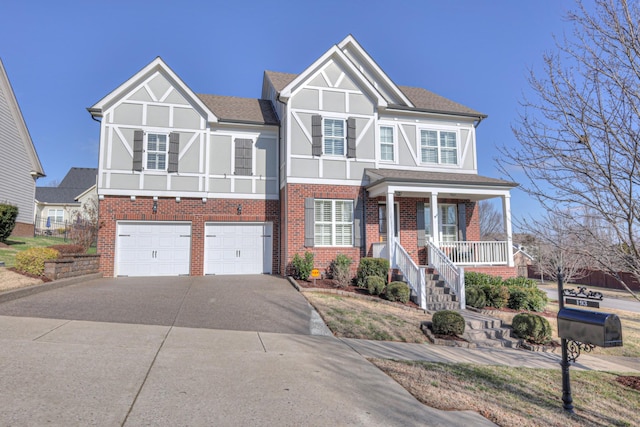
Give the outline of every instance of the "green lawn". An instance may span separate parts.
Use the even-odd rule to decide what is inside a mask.
[[[17,253],[33,247],[45,247],[58,244],[67,244],[72,242],[68,241],[65,241],[64,238],[47,236],[40,236],[36,237],[10,237],[3,243],[7,246],[0,246],[0,261],[4,262],[6,267],[15,267],[15,257]]]

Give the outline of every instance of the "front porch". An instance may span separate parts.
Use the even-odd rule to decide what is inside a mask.
[[[369,198],[378,202],[376,219],[372,218],[373,209],[369,209],[367,220],[367,240],[369,256],[387,258],[394,270],[400,271],[411,288],[415,300],[423,309],[428,309],[426,284],[428,280],[427,268],[433,270],[455,296],[461,308],[465,308],[464,291],[464,274],[465,268],[477,271],[500,271],[503,277],[516,274],[513,257],[510,199],[510,189],[517,185],[510,182],[469,174],[390,170],[366,170],[372,182],[367,188]],[[502,202],[504,234],[507,240],[497,241],[481,241],[480,236],[480,224],[477,203],[483,199],[500,198]]]

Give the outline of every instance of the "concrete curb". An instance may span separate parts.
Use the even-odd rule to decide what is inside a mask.
[[[5,291],[0,293],[0,303],[3,303],[39,293],[79,283],[86,281],[98,279],[102,277],[102,273],[91,274],[85,275],[62,279],[44,283],[37,285]]]

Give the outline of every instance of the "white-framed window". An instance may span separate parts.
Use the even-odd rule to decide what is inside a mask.
[[[353,246],[353,200],[334,200],[318,199],[314,201],[315,219],[314,241],[316,246]]]
[[[49,218],[51,222],[63,222],[64,220],[64,211],[63,209],[59,209],[49,208],[47,214],[48,220]]]
[[[323,126],[323,146],[324,154],[328,155],[345,156],[346,138],[346,124],[344,119],[337,119],[325,118]]]
[[[458,165],[458,155],[457,134],[455,131],[433,130],[421,129],[420,134],[421,162],[425,163]]]
[[[438,204],[440,236],[440,241],[447,242],[458,240],[458,222],[457,205],[453,204]],[[434,227],[432,226],[431,209],[429,204],[425,204],[424,209],[425,234],[427,238],[433,236]]]
[[[394,127],[390,126],[381,126],[379,130],[380,146],[380,157],[382,161],[388,161],[392,162],[395,161],[395,148]]]
[[[167,170],[168,139],[168,135],[155,133],[146,133],[147,140],[146,147],[146,169],[151,170]]]

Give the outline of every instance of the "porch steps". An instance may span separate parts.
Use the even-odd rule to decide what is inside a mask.
[[[476,347],[500,347],[515,348],[519,346],[521,340],[511,337],[511,328],[503,326],[501,320],[469,310],[457,310],[465,319],[466,327],[463,336],[465,339],[476,344]]]
[[[426,283],[425,289],[426,305],[426,311],[455,310],[459,309],[459,304],[457,296],[451,293],[451,289],[446,286],[444,281],[439,278],[437,274],[427,272],[425,279]],[[393,280],[405,281],[401,272],[394,272]],[[416,303],[419,303],[417,296],[412,290],[411,295],[411,300]]]

